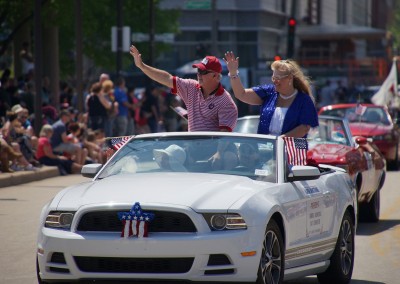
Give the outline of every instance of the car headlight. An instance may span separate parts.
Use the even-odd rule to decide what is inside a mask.
[[[52,211],[47,215],[45,223],[45,227],[50,228],[70,229],[73,220],[74,214],[74,212],[60,211]]]
[[[203,214],[203,215],[209,226],[211,230],[215,231],[228,230],[234,230],[247,229],[247,226],[245,221],[240,215],[235,213],[231,214],[209,213],[205,214]]]

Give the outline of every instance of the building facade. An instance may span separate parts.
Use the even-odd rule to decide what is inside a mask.
[[[160,2],[161,9],[181,9],[180,26],[180,33],[176,34],[171,54],[164,58],[172,58],[164,63],[170,66],[179,66],[191,60],[202,57],[206,54],[213,54],[221,58],[227,49],[234,51],[240,58],[240,65],[249,69],[252,84],[261,83],[266,77],[266,63],[272,61],[276,55],[286,59],[288,50],[288,18],[293,17],[296,21],[293,58],[303,65],[311,77],[345,77],[349,80],[356,80],[362,77],[364,81],[369,80],[368,84],[374,84],[383,81],[387,74],[387,69],[391,59],[390,48],[390,37],[386,30],[387,21],[396,1],[366,0],[243,0],[169,0]]]

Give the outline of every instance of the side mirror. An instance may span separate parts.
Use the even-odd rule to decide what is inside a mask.
[[[314,180],[319,178],[321,174],[319,169],[317,167],[309,166],[293,166],[291,170],[291,172],[287,178],[289,182],[307,180]]]
[[[355,138],[355,142],[359,145],[364,145],[368,143],[368,139],[364,137],[360,136],[358,136]]]
[[[99,172],[103,165],[101,164],[88,164],[83,166],[81,172],[82,176],[85,177],[91,178],[95,177],[98,172]]]

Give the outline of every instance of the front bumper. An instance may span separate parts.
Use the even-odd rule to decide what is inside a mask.
[[[186,233],[150,233],[148,238],[121,238],[119,233],[113,232],[101,232],[81,233],[45,228],[41,229],[37,254],[41,279],[47,280],[118,279],[161,279],[170,280],[248,282],[256,280],[258,267],[260,259],[260,252],[264,228],[248,227],[248,230]],[[179,263],[182,259],[186,260],[181,265],[187,265],[188,269],[170,271],[164,266],[173,263]],[[76,261],[80,257],[92,259],[96,265],[89,265],[90,269],[84,268]],[[154,263],[161,263],[159,270],[148,272],[142,267],[146,265],[154,266]],[[120,267],[116,269],[113,260],[132,260],[134,264],[128,261],[123,261],[121,265],[128,265],[128,270]],[[244,257],[241,252],[257,251],[255,255]],[[226,261],[220,262],[216,261],[223,254]],[[137,265],[138,258],[141,265]]]

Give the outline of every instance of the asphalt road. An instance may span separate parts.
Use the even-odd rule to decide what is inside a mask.
[[[43,205],[59,191],[68,185],[89,180],[78,175],[63,176],[12,187],[0,188],[0,284],[30,284],[37,283],[35,266],[36,240],[39,216]],[[352,284],[395,284],[400,283],[400,188],[400,172],[388,172],[386,181],[381,196],[381,222],[374,224],[361,223],[358,228],[356,238],[356,258]],[[288,284],[318,284],[316,277],[308,277],[297,281],[287,281]]]

